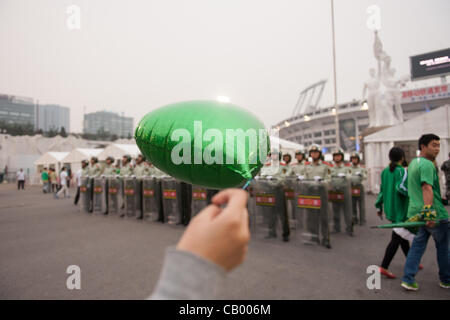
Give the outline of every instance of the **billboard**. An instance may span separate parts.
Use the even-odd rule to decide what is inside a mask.
[[[449,74],[450,74],[450,48],[437,51],[414,56],[410,56],[410,60],[411,80],[417,80],[426,78],[443,76]]]

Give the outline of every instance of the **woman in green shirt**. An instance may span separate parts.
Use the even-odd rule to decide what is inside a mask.
[[[380,192],[374,206],[378,209],[378,214],[381,218],[384,206],[384,212],[387,219],[394,223],[403,222],[407,219],[408,201],[407,178],[407,169],[402,166],[405,160],[405,153],[401,148],[393,147],[389,153],[390,164],[381,172],[381,183]],[[386,249],[384,258],[380,268],[380,273],[392,279],[396,276],[387,270],[400,245],[406,257],[410,248],[409,241],[403,238],[393,230],[391,240]]]

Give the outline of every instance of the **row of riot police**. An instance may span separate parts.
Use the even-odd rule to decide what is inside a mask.
[[[82,161],[81,187],[80,185],[82,210],[90,213],[153,221],[160,221],[172,225],[187,225],[191,217],[208,205],[216,191],[188,184],[177,180],[149,164],[141,154],[137,157],[135,166],[131,166],[131,157],[127,155],[122,158],[122,166],[119,172],[114,166],[114,160],[111,156],[106,159],[106,164],[103,170],[95,157],[91,158],[90,166],[87,161]]]
[[[252,182],[250,186],[251,201],[249,203],[250,226],[254,234],[263,236],[267,238],[275,238],[279,232],[284,241],[288,241],[292,235],[302,238],[303,242],[309,244],[320,243],[330,249],[330,225],[333,225],[333,233],[341,232],[341,221],[343,216],[347,234],[353,236],[353,225],[357,223],[365,224],[365,211],[363,182],[366,177],[366,170],[359,164],[360,160],[359,155],[355,153],[351,155],[351,164],[345,165],[343,161],[344,155],[341,149],[333,150],[333,164],[325,162],[320,148],[316,145],[312,145],[309,150],[310,163],[306,159],[304,151],[297,151],[295,155],[296,162],[292,164],[281,163],[281,153],[275,151],[270,154],[270,160],[262,169],[260,173]]]

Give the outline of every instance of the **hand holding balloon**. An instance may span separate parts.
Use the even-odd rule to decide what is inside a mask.
[[[212,204],[207,207],[192,219],[185,232],[177,245],[177,249],[191,252],[201,257],[213,262],[229,271],[242,263],[247,252],[248,244],[250,237],[248,222],[247,202],[248,196],[247,192],[239,189],[226,189],[215,195],[212,199]],[[220,207],[226,204],[225,208]]]

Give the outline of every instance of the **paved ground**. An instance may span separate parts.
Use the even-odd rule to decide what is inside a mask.
[[[166,246],[175,244],[183,232],[183,228],[176,228],[161,224],[90,215],[81,212],[73,204],[73,199],[55,200],[48,194],[42,194],[39,187],[29,187],[24,191],[16,191],[13,185],[0,185],[0,299],[142,299],[149,295],[158,278]],[[252,240],[245,263],[230,274],[220,298],[225,299],[450,299],[450,292],[438,287],[437,266],[434,245],[431,241],[423,260],[424,270],[419,272],[417,279],[421,288],[419,292],[405,292],[400,286],[400,279],[390,280],[382,278],[380,290],[369,290],[366,286],[367,276],[366,269],[368,265],[379,264],[390,237],[390,231],[357,227],[354,238],[341,234],[332,237],[332,249],[302,245],[299,241],[283,242],[279,240]],[[81,290],[67,290],[66,285],[66,268],[70,265],[78,265],[81,269]],[[405,259],[400,250],[391,265],[391,271],[400,277]],[[373,209],[374,196],[368,196],[368,225],[380,223]]]

